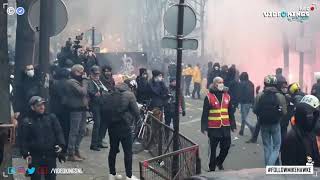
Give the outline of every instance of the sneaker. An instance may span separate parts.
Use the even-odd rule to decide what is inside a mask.
[[[118,174],[115,175],[109,174],[109,180],[121,180],[122,179],[122,175]]]
[[[80,151],[76,151],[74,155],[79,158],[83,160],[87,159],[85,158],[87,157],[82,156],[80,153]]]
[[[90,150],[97,151],[101,151],[101,149],[99,147],[95,146],[90,146]]]
[[[80,162],[84,160],[74,155],[69,155],[67,159],[68,161],[75,162]]]
[[[127,177],[126,180],[139,180],[137,177],[133,176],[131,178]]]

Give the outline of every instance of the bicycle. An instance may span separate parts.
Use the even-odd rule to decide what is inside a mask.
[[[139,121],[136,123],[134,133],[136,134],[134,137],[133,142],[137,141],[136,140],[140,143],[141,143],[144,149],[148,149],[150,145],[152,138],[152,130],[149,118],[153,113],[153,112],[148,110],[148,104],[150,103],[144,103],[143,105],[139,105],[141,117]]]

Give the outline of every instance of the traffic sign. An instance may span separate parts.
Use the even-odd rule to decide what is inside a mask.
[[[173,5],[167,10],[164,16],[164,26],[167,32],[171,34],[172,35],[177,36],[178,32],[178,15],[179,5]],[[185,36],[189,34],[195,29],[196,25],[196,21],[197,21],[195,12],[194,11],[190,6],[185,5],[181,5],[184,9],[183,28],[183,36]]]
[[[67,24],[68,20],[68,12],[66,6],[64,2],[60,0],[50,0],[54,2],[52,2],[52,6],[56,8],[52,8],[52,19],[47,19],[52,22],[50,24],[49,33],[50,37],[58,35],[59,33],[63,31]],[[37,32],[40,31],[40,0],[35,0],[32,4],[29,9],[28,14],[28,18],[29,24],[33,31]]]
[[[100,44],[101,42],[102,44],[103,38],[104,40],[102,33],[99,32],[95,30],[94,34],[95,33],[94,37],[95,35],[94,41],[94,45],[92,46],[96,46]],[[84,38],[86,41],[91,43],[92,41],[92,29],[88,30],[86,33],[85,31]]]
[[[178,43],[177,38],[173,37],[164,37],[161,42],[162,48],[178,49]],[[185,50],[187,49],[192,50],[197,50],[198,46],[198,40],[194,39],[183,39],[183,44],[182,49]]]

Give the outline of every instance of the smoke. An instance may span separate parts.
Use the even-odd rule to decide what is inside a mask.
[[[255,1],[251,0],[243,0],[239,1],[229,0],[220,1],[212,0],[208,0],[208,25],[206,35],[207,52],[213,57],[212,60],[217,61],[223,64],[236,64],[240,70],[249,72],[253,81],[258,84],[262,84],[263,77],[268,74],[274,74],[276,68],[283,67],[283,35],[286,34],[288,38],[290,49],[290,60],[291,72],[296,72],[290,76],[292,81],[297,81],[298,77],[297,63],[300,55],[295,50],[295,43],[300,31],[301,23],[288,21],[284,18],[276,18],[264,17],[263,12],[290,10],[298,11],[300,7],[311,5],[313,1],[307,2],[303,5],[296,1],[286,2],[281,4],[276,1],[264,0]],[[308,30],[314,31],[316,27],[314,14],[310,14],[310,21],[305,24]]]

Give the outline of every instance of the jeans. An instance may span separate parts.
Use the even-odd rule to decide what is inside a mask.
[[[276,123],[278,124],[270,125],[261,125],[261,131],[262,139],[264,147],[264,151],[265,163],[266,167],[268,164],[269,166],[276,165],[277,157],[278,159],[281,145],[281,130],[280,123]]]
[[[194,89],[192,93],[192,97],[195,98],[195,94],[197,93],[198,99],[200,99],[200,95],[201,85],[200,83],[194,83]]]
[[[93,115],[93,121],[94,121],[92,133],[91,144],[91,146],[95,146],[95,147],[99,146],[101,142],[100,141],[101,137],[100,139],[100,131],[102,116],[101,110],[100,106],[96,105],[98,106],[92,106],[91,110]]]
[[[119,136],[112,134],[109,133],[110,141],[110,149],[108,158],[108,162],[109,166],[110,174],[115,175],[116,175],[116,167],[115,169],[116,162],[116,158],[117,154],[119,151],[119,147],[120,141],[123,148],[124,154],[124,159],[126,174],[127,177],[131,178],[132,174],[132,158],[133,154],[132,149],[132,137],[131,133],[126,134],[128,135]]]
[[[245,126],[246,124],[251,131],[252,134],[254,130],[254,127],[250,124],[247,122],[247,118],[250,111],[251,105],[252,104],[240,104],[241,121],[241,127],[240,132],[244,132]]]
[[[191,95],[190,91],[190,87],[192,79],[192,77],[190,76],[186,76],[185,79],[185,94],[186,96],[190,96]]]
[[[72,155],[76,152],[74,151],[79,151],[79,149],[83,136],[84,138],[86,127],[86,112],[85,111],[81,112],[70,112],[70,126],[69,139],[68,152],[71,156]]]

